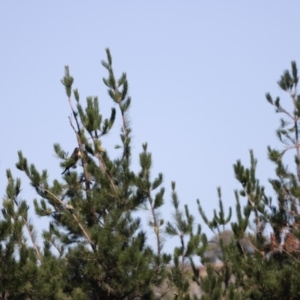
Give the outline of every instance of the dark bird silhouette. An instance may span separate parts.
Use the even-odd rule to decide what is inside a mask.
[[[78,160],[81,156],[81,153],[78,147],[76,147],[73,152],[70,158],[66,161],[65,165],[65,169],[61,174],[62,176],[65,172],[69,171],[69,169],[75,166]]]

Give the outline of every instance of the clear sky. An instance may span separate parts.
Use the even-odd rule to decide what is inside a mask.
[[[290,62],[295,59],[300,67],[299,13],[300,1],[195,1],[1,1],[0,6],[0,39],[1,43],[0,68],[1,105],[0,132],[1,141],[0,160],[0,192],[4,197],[6,184],[5,169],[11,168],[15,177],[21,177],[23,181],[22,197],[32,206],[34,192],[21,172],[16,169],[17,151],[21,149],[30,162],[40,170],[48,169],[51,181],[55,178],[60,178],[59,160],[54,156],[53,143],[60,143],[65,150],[71,152],[76,145],[76,139],[68,121],[70,111],[64,89],[60,81],[64,74],[64,66],[69,64],[71,75],[75,78],[74,87],[79,89],[82,101],[88,96],[98,96],[104,113],[107,117],[113,104],[109,99],[101,78],[107,75],[100,62],[106,58],[104,48],[110,47],[116,74],[127,72],[132,100],[130,118],[133,130],[133,166],[137,170],[137,162],[142,143],[147,141],[154,160],[153,174],[161,172],[165,175],[166,203],[161,213],[168,219],[170,215],[170,182],[175,180],[182,205],[187,203],[199,222],[196,203],[198,197],[209,217],[218,203],[216,187],[221,185],[226,208],[235,205],[233,190],[240,187],[234,178],[232,165],[239,159],[249,166],[249,149],[253,149],[258,161],[258,175],[262,183],[267,184],[267,179],[274,176],[273,166],[267,159],[267,145],[280,146],[275,136],[279,117],[265,99],[265,92],[282,97],[283,103],[290,100],[279,88],[276,83],[283,71],[290,67]],[[105,148],[117,143],[120,121],[115,131],[102,141]],[[40,230],[45,224],[44,220],[31,217]],[[166,241],[166,249],[170,251],[175,241]]]

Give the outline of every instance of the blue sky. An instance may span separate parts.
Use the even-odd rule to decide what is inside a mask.
[[[4,197],[6,184],[5,169],[11,168],[15,177],[20,177],[23,182],[22,196],[31,206],[35,193],[22,173],[16,169],[17,151],[21,149],[30,162],[40,170],[48,169],[51,180],[60,176],[59,160],[54,157],[53,144],[60,143],[65,150],[72,151],[76,144],[76,139],[68,121],[70,111],[63,87],[60,81],[64,74],[64,66],[69,64],[71,75],[75,78],[74,87],[79,89],[82,101],[88,96],[98,96],[103,114],[108,116],[113,103],[109,99],[101,78],[107,75],[100,62],[105,58],[105,48],[110,47],[116,74],[127,73],[129,81],[132,104],[130,119],[133,130],[133,166],[137,169],[138,154],[141,150],[141,144],[147,141],[154,160],[153,174],[164,173],[166,192],[166,204],[161,211],[166,220],[170,215],[170,182],[175,180],[182,205],[187,203],[199,222],[196,203],[197,197],[209,216],[218,203],[216,187],[221,185],[226,208],[235,205],[233,190],[240,187],[234,178],[232,165],[238,158],[248,166],[249,160],[249,149],[253,149],[258,161],[258,175],[262,183],[267,184],[267,179],[273,176],[273,166],[267,159],[267,145],[281,147],[275,136],[279,117],[265,99],[266,91],[282,98],[283,103],[291,101],[279,88],[276,83],[283,71],[290,67],[291,60],[296,60],[300,66],[299,18],[300,1],[194,1],[3,1],[0,5],[0,30],[1,48],[0,63],[1,103],[0,134],[2,145],[0,152],[0,192]],[[104,147],[108,148],[117,143],[120,121],[116,128],[103,142]],[[31,217],[39,229],[45,227],[45,221]],[[171,251],[175,241],[166,241],[166,249]]]

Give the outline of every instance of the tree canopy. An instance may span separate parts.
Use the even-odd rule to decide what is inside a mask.
[[[280,151],[268,146],[268,158],[275,164],[275,174],[270,176],[269,182],[274,192],[273,198],[267,195],[256,174],[257,161],[251,149],[249,166],[244,166],[239,159],[232,167],[241,189],[234,191],[236,206],[224,212],[221,189],[218,187],[219,207],[214,210],[212,219],[208,219],[198,199],[199,216],[191,215],[188,205],[181,206],[175,182],[171,182],[173,220],[164,220],[160,212],[161,207],[166,204],[162,173],[152,175],[152,156],[145,142],[141,147],[138,172],[132,169],[132,130],[129,120],[129,112],[132,102],[128,92],[128,80],[125,72],[119,77],[115,76],[110,50],[106,49],[106,60],[101,62],[108,76],[102,80],[114,105],[109,116],[102,115],[97,97],[88,97],[82,102],[78,89],[73,88],[73,78],[67,65],[62,81],[72,114],[69,120],[77,142],[71,155],[58,144],[54,144],[54,150],[63,173],[50,183],[47,170],[40,170],[19,151],[16,167],[26,174],[39,199],[21,200],[21,179],[13,177],[11,170],[7,170],[7,187],[3,200],[0,221],[0,299],[203,299],[299,299],[300,283],[298,279],[300,272],[299,254],[300,224],[299,206],[300,202],[300,152],[299,135],[300,97],[297,92],[298,76],[296,62],[291,62],[291,69],[284,71],[278,82],[279,87],[287,93],[293,103],[293,110],[288,112],[279,97],[274,98],[267,92],[266,99],[282,117],[277,135],[283,146]],[[120,153],[114,158],[102,144],[103,137],[111,132],[117,118],[121,121],[120,135],[116,137],[116,148]],[[42,243],[37,242],[37,230],[30,221],[29,206],[33,201],[36,216],[48,220],[48,229],[42,232]],[[143,228],[138,212],[146,207],[151,213],[149,228],[155,233],[155,248],[146,241],[150,231]],[[165,253],[163,239],[167,236],[178,236],[178,245],[172,253]],[[284,159],[286,151],[295,151],[294,168],[286,166]],[[214,234],[212,240],[200,227],[204,222]],[[204,276],[195,262],[200,260],[205,271]]]

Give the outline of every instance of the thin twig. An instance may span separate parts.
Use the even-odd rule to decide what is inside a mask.
[[[257,210],[255,206],[255,202],[254,204],[251,199],[249,194],[247,192],[245,187],[244,190],[247,196],[248,200],[252,207],[254,211],[256,222],[256,232],[257,234],[261,234],[261,224],[258,214]]]
[[[116,194],[117,196],[116,190],[117,192],[117,189],[113,179],[109,173],[108,171],[107,173],[107,168],[104,160],[103,159],[102,155],[99,152],[96,156],[98,159],[100,163],[101,168],[102,166],[102,169],[105,173],[107,175],[112,187],[113,187],[114,191]]]
[[[244,238],[251,247],[258,252],[264,257],[264,251],[261,251],[252,244],[249,239],[245,236],[244,237]]]
[[[69,209],[68,209],[67,205],[54,194],[50,191],[47,189],[43,187],[41,187],[44,191],[48,193],[54,198],[63,206],[69,211],[77,223],[80,228],[91,245],[93,247],[94,247],[94,243],[92,241],[90,237],[82,225],[79,221],[74,213]]]
[[[160,233],[159,226],[157,218],[157,215],[155,213],[155,209],[153,205],[153,199],[151,195],[150,190],[148,192],[148,197],[150,205],[151,212],[153,219],[154,223],[155,233],[157,241],[157,253],[160,259],[161,255],[161,244]]]
[[[71,117],[69,117],[69,121],[71,126],[76,134],[77,140],[80,150],[82,150],[82,143],[79,134],[80,130],[80,126],[74,109],[72,105],[71,98],[70,96],[68,99],[69,104],[73,114],[77,127],[77,131],[75,128],[73,124],[72,123]],[[90,183],[86,169],[84,156],[82,156],[81,159],[84,172],[85,179],[86,191],[90,190]]]
[[[294,117],[287,111],[280,106],[278,108],[277,106],[278,112],[284,113],[288,116],[293,120],[294,120]]]

